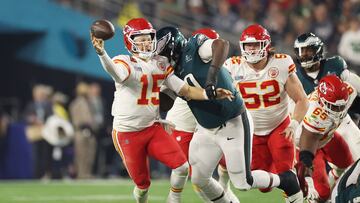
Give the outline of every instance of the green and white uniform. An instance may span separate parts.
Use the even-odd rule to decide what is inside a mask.
[[[262,172],[250,172],[250,165],[253,128],[253,123],[250,115],[246,110],[243,101],[235,87],[230,73],[223,67],[219,69],[217,86],[231,91],[235,97],[232,101],[226,99],[222,100],[202,101],[188,101],[188,104],[198,123],[191,141],[189,151],[189,161],[192,167],[192,182],[202,189],[210,199],[218,197],[216,185],[211,178],[213,173],[223,154],[224,154],[230,178],[235,188],[245,190],[255,187],[267,187],[270,180],[265,180],[257,174]],[[211,47],[213,40],[208,39],[201,35],[196,35],[190,39],[182,50],[181,57],[175,72],[175,74],[189,84],[195,86],[205,87],[207,75],[212,57]],[[270,176],[264,172],[263,176]]]
[[[354,164],[347,169],[339,179],[332,192],[331,201],[333,203],[360,203],[360,159],[358,159]]]

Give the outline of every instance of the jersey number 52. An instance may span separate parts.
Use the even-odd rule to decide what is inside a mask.
[[[263,102],[264,107],[269,107],[280,103],[280,88],[278,82],[275,80],[267,80],[269,81],[264,81],[259,83],[255,82],[242,82],[238,83],[238,87],[241,93],[244,100],[245,100],[245,104],[248,109],[256,109],[261,107],[261,106]],[[262,95],[258,95],[258,88],[259,86],[261,91],[266,91],[266,93]],[[254,89],[251,92],[250,89]]]

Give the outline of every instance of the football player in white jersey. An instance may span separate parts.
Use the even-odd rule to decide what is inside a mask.
[[[343,81],[335,75],[327,75],[320,80],[319,85],[315,91],[309,95],[310,106],[302,123],[303,128],[300,135],[299,148],[300,148],[299,159],[297,166],[299,180],[302,187],[306,187],[306,183],[312,183],[311,176],[313,179],[314,188],[310,188],[309,192],[314,193],[310,199],[314,202],[325,202],[330,196],[330,186],[327,175],[325,160],[343,170],[353,163],[353,159],[349,147],[341,135],[335,132],[347,114],[348,110],[356,96],[356,92],[351,85]]]
[[[204,89],[191,87],[186,84],[172,73],[172,68],[165,57],[157,56],[153,56],[156,46],[155,31],[150,23],[144,18],[136,18],[129,21],[123,29],[124,38],[124,42],[131,55],[120,55],[116,56],[112,59],[108,56],[104,48],[104,41],[95,37],[91,34],[92,43],[99,57],[103,67],[111,76],[115,82],[116,89],[112,106],[113,124],[113,131],[112,136],[114,144],[124,163],[130,176],[136,185],[133,194],[137,202],[142,203],[147,201],[147,194],[150,183],[150,176],[148,162],[148,156],[152,156],[174,170],[171,176],[171,189],[168,197],[167,202],[180,202],[181,192],[187,178],[188,172],[188,165],[187,160],[177,143],[166,132],[157,121],[159,112],[159,94],[160,86],[164,84],[177,94],[189,99],[206,100],[208,97]],[[229,91],[220,88],[216,90],[219,95],[217,98],[226,98],[231,99],[232,95]]]
[[[302,86],[295,73],[295,66],[290,56],[283,54],[274,54],[273,48],[271,48],[271,39],[266,29],[260,25],[256,24],[247,27],[243,32],[240,38],[240,46],[242,57],[231,57],[225,63],[236,83],[237,88],[240,90],[246,106],[253,118],[255,128],[254,132],[252,154],[252,170],[257,170],[259,169],[279,174],[286,171],[290,171],[294,169],[295,157],[295,146],[293,142],[294,133],[298,127],[304,116],[308,107],[308,103],[307,98]],[[302,202],[303,195],[297,182],[291,185],[290,191],[286,192],[287,197],[286,202]],[[293,114],[293,119],[290,118],[288,108],[288,97],[295,101],[295,110]],[[263,192],[270,191],[264,187]]]

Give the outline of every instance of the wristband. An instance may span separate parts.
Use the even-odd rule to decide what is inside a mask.
[[[205,99],[205,100],[209,100],[208,96],[207,95],[205,88],[203,91],[203,95]]]
[[[302,150],[301,152],[300,150],[299,157],[300,161],[303,162],[306,167],[311,168],[312,168],[312,163],[314,158],[314,154],[311,152],[306,150]]]
[[[205,86],[207,86],[211,85],[216,86],[217,84],[217,77],[219,70],[219,68],[214,65],[210,65],[208,72],[206,81]]]

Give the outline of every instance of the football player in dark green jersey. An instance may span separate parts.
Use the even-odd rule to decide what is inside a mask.
[[[203,35],[196,35],[187,40],[176,27],[165,27],[157,31],[157,53],[167,57],[174,68],[175,74],[193,86],[197,86],[205,88],[209,98],[216,95],[213,89],[220,87],[230,90],[234,96],[233,101],[225,100],[213,100],[206,102],[198,102],[191,100],[187,102],[198,123],[194,134],[190,144],[189,155],[189,161],[192,168],[192,183],[198,187],[212,201],[218,203],[228,203],[232,201],[224,194],[224,189],[212,178],[212,174],[216,167],[223,153],[224,154],[231,181],[236,188],[242,190],[247,190],[251,188],[257,188],[278,187],[284,190],[290,190],[293,188],[288,184],[292,181],[297,181],[296,177],[293,173],[288,172],[278,175],[259,170],[254,171],[250,171],[250,163],[253,128],[251,117],[245,108],[243,101],[239,93],[235,88],[230,73],[222,67],[228,53],[228,42],[222,39],[209,39]]]
[[[331,198],[331,202],[334,203],[360,203],[360,159],[358,159],[353,165],[349,167],[339,179],[332,192]]]

